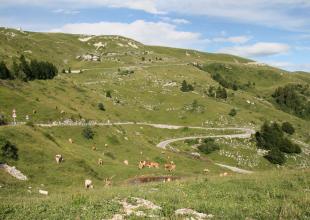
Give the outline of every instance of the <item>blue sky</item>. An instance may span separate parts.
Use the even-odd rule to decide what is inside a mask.
[[[242,56],[290,70],[299,70],[310,71],[310,0],[194,0],[67,0],[0,0],[0,26],[11,27],[20,27],[25,30],[90,34],[117,34],[129,37],[146,44],[198,49],[203,51],[228,53]]]

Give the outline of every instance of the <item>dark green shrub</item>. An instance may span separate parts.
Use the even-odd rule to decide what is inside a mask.
[[[103,103],[98,103],[98,109],[102,111],[105,111],[105,107],[104,107]]]
[[[186,80],[182,80],[184,81],[182,82],[180,90],[183,92],[189,92],[194,90],[194,87],[190,84],[187,83]]]
[[[18,148],[13,144],[9,141],[4,138],[0,138],[0,148],[1,146],[0,162],[6,162],[6,161],[11,159],[14,160],[18,160]]]
[[[291,135],[294,134],[295,130],[292,124],[288,122],[284,122],[282,125],[282,131],[286,132],[286,133]]]
[[[264,156],[268,161],[274,164],[278,164],[280,165],[284,164],[286,160],[284,155],[280,150],[276,149],[272,149],[266,156]]]
[[[88,126],[84,128],[82,132],[82,135],[87,139],[93,139],[93,138],[95,134],[93,130]]]
[[[4,116],[5,115],[0,114],[0,126],[7,125],[7,122]]]
[[[301,149],[299,145],[293,143],[289,140],[285,138],[282,142],[279,148],[280,150],[281,151],[285,153],[297,153],[297,154],[301,153]]]
[[[106,97],[108,98],[112,98],[111,90],[107,90],[109,91],[106,91]]]
[[[236,109],[231,109],[229,113],[230,116],[232,117],[236,116],[237,112]]]
[[[220,149],[218,145],[218,144],[215,143],[214,139],[208,138],[203,140],[203,144],[202,142],[198,147],[199,150],[203,153],[208,154],[212,153],[212,152]]]

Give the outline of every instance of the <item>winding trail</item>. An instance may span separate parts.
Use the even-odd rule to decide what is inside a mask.
[[[155,128],[166,129],[181,129],[186,127],[192,129],[209,130],[226,131],[224,130],[238,131],[243,133],[234,134],[212,135],[191,136],[187,137],[176,138],[165,140],[155,145],[159,148],[166,150],[168,145],[174,142],[192,139],[209,138],[225,138],[229,139],[238,138],[244,139],[249,138],[256,132],[252,128],[240,127],[223,127],[213,128],[215,127],[210,128],[197,126],[184,126],[165,124],[159,124],[143,122],[113,122],[115,123],[107,122],[108,123],[94,121],[86,122],[81,121],[79,122],[74,122],[69,120],[63,122],[43,123],[39,123],[34,125],[44,127],[53,127],[76,126],[102,126],[125,125],[137,125],[150,126]],[[230,170],[234,172],[245,174],[249,174],[254,172],[230,166],[224,164],[214,163],[219,166]],[[20,122],[16,125],[12,124],[8,126],[16,126],[25,124],[25,122]]]

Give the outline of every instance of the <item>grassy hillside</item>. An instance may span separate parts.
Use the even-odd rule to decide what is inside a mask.
[[[118,197],[122,199],[132,196],[147,198],[163,207],[161,216],[172,218],[175,208],[190,207],[199,211],[214,214],[216,219],[242,219],[249,218],[266,219],[270,218],[301,219],[310,218],[307,208],[309,204],[308,185],[310,160],[309,155],[310,136],[309,131],[309,121],[280,110],[273,100],[271,95],[277,87],[292,83],[305,84],[310,81],[308,73],[292,73],[268,66],[259,66],[247,59],[229,55],[206,53],[190,50],[162,47],[147,46],[133,40],[117,36],[87,36],[53,33],[34,33],[0,28],[0,58],[11,67],[13,61],[23,54],[28,59],[46,60],[53,63],[60,69],[71,69],[72,73],[60,73],[52,80],[37,80],[26,82],[15,80],[0,80],[0,113],[11,123],[12,110],[16,108],[17,122],[26,122],[26,114],[30,117],[28,123],[15,126],[0,126],[0,136],[7,139],[18,147],[19,160],[8,160],[9,165],[15,166],[30,179],[25,182],[16,180],[0,169],[0,202],[0,219],[20,219],[25,215],[29,219],[76,219],[88,219],[107,218],[119,212],[119,203],[108,200]],[[169,139],[196,136],[234,134],[239,132],[230,130],[207,130],[188,128],[186,126],[198,126],[209,128],[245,127],[258,130],[265,121],[290,122],[295,128],[296,132],[288,138],[302,144],[302,154],[286,155],[288,161],[281,168],[268,162],[258,150],[253,139],[216,139],[220,149],[207,155],[202,154],[199,160],[190,154],[198,151],[194,145],[181,141],[175,142],[170,145],[180,151],[164,150],[155,146],[160,142]],[[139,124],[100,126],[91,126],[95,134],[94,139],[88,140],[82,136],[83,126],[66,126],[42,127],[35,124],[45,124],[68,120],[75,121],[120,122],[144,122],[160,124],[185,126],[180,129],[164,129]],[[221,99],[208,96],[209,86],[219,87],[219,83],[212,78],[212,73],[220,73],[226,80],[243,84],[250,82],[256,85],[242,90],[227,89],[228,99]],[[167,175],[182,178],[180,182],[148,184],[144,186],[130,186],[130,180],[143,176],[163,177]],[[252,171],[254,174],[244,176],[221,167],[216,162]],[[138,170],[139,160],[155,161],[160,163],[160,168]],[[194,91],[183,93],[180,89],[183,79],[194,86]],[[88,192],[83,190],[84,179],[91,179],[96,188]],[[177,167],[173,173],[164,170],[164,164],[173,160]],[[113,177],[113,188],[104,188],[105,178]],[[61,153],[65,161],[57,166],[54,156]],[[49,190],[50,196],[44,198],[38,194],[39,189]],[[233,108],[238,113],[233,117],[228,114]],[[98,103],[103,103],[105,111],[98,109]],[[132,74],[124,75],[124,70],[133,70]],[[218,177],[228,171],[229,177]],[[101,167],[97,163],[100,158],[104,161]],[[209,169],[207,180],[204,169]],[[150,193],[154,187],[159,193]],[[129,166],[124,164],[123,160],[128,160]],[[69,143],[70,137],[75,143]],[[109,90],[111,97],[106,97]],[[200,64],[199,68],[192,64]]]

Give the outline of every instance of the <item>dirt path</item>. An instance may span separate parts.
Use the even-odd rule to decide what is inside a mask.
[[[218,163],[214,163],[217,165],[221,167],[226,168],[234,172],[244,174],[250,174],[254,172],[252,171],[246,170],[239,168],[223,164]]]
[[[194,136],[178,138],[170,139],[160,142],[156,146],[163,149],[166,149],[167,145],[177,141],[187,140],[191,139],[210,138],[226,138],[231,139],[236,138],[240,138],[244,139],[249,138],[256,132],[252,128],[238,127],[214,128],[209,128],[197,126],[184,126],[165,124],[158,124],[142,122],[119,122],[109,123],[111,122],[106,123],[94,121],[88,122],[89,123],[83,122],[79,122],[68,121],[64,122],[55,122],[46,124],[42,123],[36,124],[37,126],[44,127],[52,127],[75,126],[102,126],[125,125],[137,125],[150,126],[155,128],[166,129],[174,129],[174,130],[183,128],[187,127],[191,129],[210,130],[218,130],[223,131],[227,130],[236,131],[240,131],[244,133],[238,134],[234,134],[212,135]],[[251,171],[245,170],[227,165],[215,163],[217,165],[229,169],[234,172],[245,174],[249,174],[253,172]],[[23,121],[16,125],[21,125],[25,124]],[[13,124],[9,126],[14,126]]]

